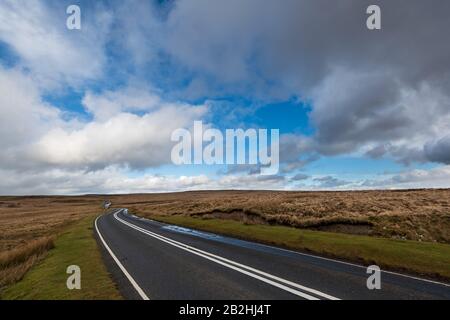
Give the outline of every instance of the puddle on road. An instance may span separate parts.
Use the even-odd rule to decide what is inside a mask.
[[[198,231],[182,227],[171,225],[167,226],[163,226],[162,229],[190,235],[199,237],[207,239],[212,239],[217,240],[222,238],[221,236],[213,234]]]
[[[292,251],[274,247],[268,245],[256,243],[239,239],[223,236],[215,234],[198,231],[187,228],[177,226],[173,225],[168,225],[166,226],[162,226],[161,229],[193,236],[215,241],[235,246],[246,248],[263,252],[270,253],[282,256],[294,256],[298,253]]]

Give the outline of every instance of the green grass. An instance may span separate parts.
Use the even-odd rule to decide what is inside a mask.
[[[281,226],[257,225],[248,225],[233,220],[211,219],[201,219],[176,215],[178,216],[152,216],[153,219],[168,223],[217,233],[279,246],[296,250],[310,252],[330,257],[334,257],[367,265],[376,264],[382,268],[412,273],[446,280],[450,280],[450,245],[437,243],[397,240],[355,235],[305,230]]]
[[[6,289],[1,298],[4,299],[31,299],[46,300],[61,299],[65,300],[104,299],[121,299],[121,295],[116,288],[107,271],[102,260],[93,232],[93,217],[88,217],[74,224],[70,227],[57,238],[55,242],[55,248],[49,251],[48,256],[29,271],[22,280]],[[66,268],[70,265],[78,265],[81,269],[81,290],[68,290],[66,286],[66,280],[70,275],[66,273]]]

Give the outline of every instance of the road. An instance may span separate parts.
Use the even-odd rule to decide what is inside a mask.
[[[381,290],[369,290],[366,285],[367,278],[366,267],[321,257],[236,239],[174,226],[130,215],[127,209],[116,209],[110,213],[99,217],[94,224],[98,239],[104,249],[104,255],[107,266],[125,297],[129,299],[186,299],[190,300],[203,299],[249,299],[253,300],[278,299],[336,300],[347,299],[450,299],[450,285],[390,272],[381,272]]]

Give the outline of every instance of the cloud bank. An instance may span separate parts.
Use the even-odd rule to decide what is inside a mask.
[[[161,3],[145,1],[80,1],[84,19],[81,32],[70,32],[65,27],[65,9],[70,1],[43,1],[5,0],[0,5],[0,136],[2,181],[0,193],[79,193],[92,191],[111,192],[130,190],[181,190],[185,188],[239,188],[245,186],[288,189],[301,185],[307,188],[359,188],[417,186],[450,186],[447,181],[450,158],[450,46],[448,39],[450,3],[444,0],[423,1],[415,0],[339,1],[339,5],[323,0],[310,1],[286,0],[281,7],[277,1],[242,1],[180,0]],[[177,128],[190,126],[194,120],[211,119],[221,104],[220,98],[234,96],[261,103],[281,101],[294,97],[312,106],[307,118],[315,132],[309,135],[286,131],[281,137],[280,158],[282,162],[282,175],[266,179],[244,176],[241,170],[230,170],[216,178],[200,174],[183,178],[146,175],[144,170],[170,164],[170,133]],[[315,176],[298,172],[320,158],[340,155],[354,155],[376,159],[390,159],[406,165],[434,163],[436,168],[421,171],[410,167],[396,175],[372,180],[349,180],[331,175]],[[83,114],[68,117],[68,110],[47,101],[47,95],[72,90],[80,94]],[[371,3],[382,7],[382,31],[372,32],[365,27],[365,10]],[[140,171],[141,178],[129,178],[131,171]],[[238,114],[252,114],[254,105],[250,103],[247,110]],[[237,122],[228,111],[222,118]]]

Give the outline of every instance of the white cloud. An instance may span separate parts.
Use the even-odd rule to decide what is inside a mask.
[[[3,0],[0,5],[0,41],[7,43],[20,57],[20,64],[31,71],[31,73],[41,86],[51,88],[65,84],[77,85],[86,80],[96,79],[102,74],[106,58],[103,48],[106,41],[112,18],[109,11],[91,8],[96,14],[89,15],[93,20],[83,19],[82,30],[70,31],[66,28],[66,16],[65,8],[61,2],[53,6],[46,2],[38,0],[32,2],[25,0]]]
[[[0,155],[0,164],[5,168],[18,168],[30,170],[43,170],[43,168],[78,168],[94,170],[114,165],[133,168],[144,168],[170,163],[170,153],[173,143],[170,139],[172,131],[178,128],[190,127],[195,120],[201,120],[207,112],[207,106],[197,106],[175,102],[165,102],[149,90],[129,88],[115,92],[106,92],[104,96],[89,94],[85,100],[89,102],[89,110],[98,115],[107,112],[107,115],[89,122],[83,122],[76,120],[67,121],[63,120],[64,113],[41,100],[41,92],[36,83],[28,76],[19,71],[0,69],[0,146],[3,151]],[[139,114],[129,113],[131,111],[143,111]]]
[[[95,94],[91,92],[87,92],[82,102],[88,112],[89,112],[95,116],[96,120],[104,121],[123,112],[129,112],[150,111],[161,105],[162,103],[161,99],[156,95],[151,93],[147,88],[128,87],[115,91],[107,91],[100,94]]]
[[[0,169],[0,194],[9,195],[46,194],[89,194],[93,193],[110,194],[157,192],[171,192],[193,190],[214,190],[238,188],[246,189],[283,189],[282,178],[267,178],[239,176],[228,176],[215,179],[205,175],[179,176],[167,175],[169,176],[145,174],[138,177],[130,177],[127,171],[114,166],[94,171],[53,169],[37,172],[29,172],[25,174],[12,170]]]
[[[449,41],[444,41],[448,23],[448,3],[433,7],[415,0],[405,12],[401,4],[381,0],[390,14],[384,21],[384,29],[390,32],[368,34],[360,17],[366,3],[343,0],[341,5],[324,13],[329,1],[287,1],[283,7],[274,2],[261,3],[257,0],[224,2],[192,0],[180,1],[157,8],[148,2],[133,0],[123,4],[111,3],[110,9],[98,2],[87,2],[82,6],[83,26],[81,31],[68,31],[65,26],[65,1],[47,1],[3,0],[0,4],[0,41],[7,44],[19,58],[13,70],[0,67],[0,158],[1,172],[0,193],[67,193],[178,190],[194,188],[263,188],[280,189],[293,187],[284,178],[234,175],[232,171],[216,179],[204,176],[171,177],[147,175],[132,179],[127,176],[128,170],[158,166],[170,162],[170,133],[177,128],[190,126],[194,120],[201,120],[208,112],[206,107],[167,101],[144,84],[148,73],[158,71],[161,55],[167,72],[162,75],[169,84],[167,90],[187,99],[195,99],[199,96],[213,97],[218,91],[224,96],[242,95],[246,98],[261,97],[270,101],[297,95],[312,103],[310,118],[315,126],[314,136],[282,135],[281,148],[282,172],[294,172],[323,155],[356,153],[377,157],[390,156],[400,161],[433,161],[448,164],[450,127]],[[448,186],[449,168],[445,166],[430,170],[417,170],[363,182],[347,180],[337,176],[311,177],[312,188],[354,188]],[[75,119],[65,122],[63,112],[43,101],[42,96],[55,88],[88,88],[92,80],[100,80],[84,96],[83,105],[94,120],[87,122]],[[250,113],[234,106],[214,113],[224,124],[248,118]],[[130,83],[126,88],[97,92],[106,82],[112,89],[116,83],[102,77],[109,72],[118,72],[118,83]],[[128,72],[135,72],[136,82],[130,82]],[[114,54],[106,51],[107,44]]]
[[[24,173],[20,171],[0,169],[0,194],[16,195],[37,194],[80,194],[95,193],[106,194],[158,192],[172,192],[192,190],[221,190],[225,189],[260,190],[344,190],[434,188],[450,188],[450,166],[440,167],[428,170],[411,170],[396,174],[389,174],[368,180],[348,180],[334,176],[313,176],[303,183],[296,181],[289,182],[281,176],[235,175],[230,175],[215,177],[199,174],[200,175],[182,176],[146,174],[131,177],[128,170],[115,166],[110,166],[103,169],[93,171],[61,169],[51,169]]]
[[[172,133],[175,129],[190,127],[194,121],[200,119],[206,113],[206,108],[202,106],[197,107],[179,104],[162,104],[159,109],[141,116],[129,113],[120,113],[104,121],[98,122],[94,121],[77,130],[67,130],[63,128],[54,128],[42,137],[35,145],[34,152],[38,161],[56,166],[77,167],[95,169],[106,167],[110,165],[120,165],[135,168],[143,168],[170,163],[170,152],[173,145],[170,139]]]
[[[450,165],[446,165],[427,170],[419,169],[415,169],[409,170],[383,178],[367,180],[361,184],[361,188],[372,188],[395,189],[404,188],[402,189],[413,188],[450,188]]]
[[[2,151],[0,154],[0,165],[4,167],[19,166],[22,161],[21,154],[43,134],[49,130],[55,125],[62,123],[60,119],[61,112],[57,109],[43,102],[40,97],[40,93],[34,82],[28,77],[16,70],[6,70],[0,66],[0,147]]]
[[[131,87],[115,92],[107,91],[104,96],[99,94],[84,100],[90,102],[89,108],[94,114],[98,114],[98,108],[108,108],[108,102],[114,103],[111,111],[99,121],[81,122],[76,120],[68,121],[63,120],[63,112],[42,101],[40,89],[31,77],[16,69],[6,70],[0,67],[0,146],[3,150],[0,154],[0,194],[44,194],[59,193],[64,194],[102,192],[133,192],[181,190],[202,185],[208,185],[208,179],[203,176],[193,177],[171,177],[144,175],[138,178],[129,178],[127,175],[132,168],[142,169],[163,164],[170,163],[170,153],[172,146],[170,135],[175,128],[190,127],[194,120],[202,119],[207,111],[207,106],[196,106],[174,102],[166,102],[150,91]],[[128,111],[142,111],[142,114],[133,114]]]

